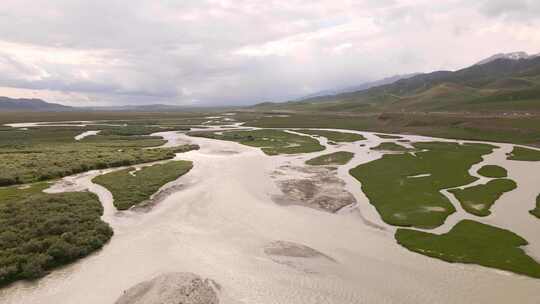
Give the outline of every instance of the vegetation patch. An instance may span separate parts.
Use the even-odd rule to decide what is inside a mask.
[[[177,153],[197,148],[197,146],[189,145],[172,148],[163,148],[147,149],[151,147],[166,142],[157,137],[137,136],[98,135],[85,138],[78,142],[73,138],[84,130],[78,127],[40,127],[34,129],[5,131],[0,133],[0,186],[35,182],[57,178],[94,169],[102,169],[112,167],[124,166],[173,158]]]
[[[538,197],[536,199],[536,205],[535,209],[530,210],[530,213],[540,219],[540,195],[538,195]]]
[[[87,192],[76,192],[53,194],[47,194],[40,191],[47,187],[46,183],[39,183],[24,189],[9,187],[0,188],[0,286],[21,279],[34,279],[44,276],[49,270],[76,260],[85,256],[101,248],[111,237],[113,232],[109,225],[99,219],[103,212],[102,205],[94,194]]]
[[[317,152],[326,149],[317,140],[308,136],[304,136],[287,132],[282,130],[260,129],[262,130],[238,131],[210,132],[200,131],[202,132],[191,132],[187,135],[232,141],[254,147],[258,147],[262,149],[262,151],[268,155],[291,154]]]
[[[326,165],[342,165],[346,164],[354,157],[354,153],[349,152],[345,151],[339,151],[337,152],[336,152],[319,156],[306,161],[306,164],[315,166]]]
[[[323,130],[311,130],[303,129],[301,130],[295,130],[295,131],[306,134],[320,136],[327,138],[329,141],[338,142],[353,142],[367,139],[360,134],[343,132]]]
[[[163,186],[167,183],[175,180],[189,171],[193,166],[192,162],[188,161],[171,161],[163,164],[157,164],[143,168],[137,171],[133,168],[129,168],[114,172],[109,173],[95,177],[92,181],[97,184],[101,185],[109,190],[113,195],[115,207],[119,210],[126,210],[133,206],[143,202],[147,200]]]
[[[414,149],[411,149],[401,145],[391,142],[383,142],[377,146],[370,149],[373,150],[388,151],[403,152],[414,151]]]
[[[107,128],[101,132],[104,135],[117,135],[124,136],[145,135],[149,135],[153,133],[169,131],[189,131],[190,129],[189,127],[181,126],[169,126],[138,124],[132,124],[126,123],[126,125],[121,127]]]
[[[379,134],[374,134],[380,138],[385,139],[399,139],[402,137],[400,136],[395,135]]]
[[[447,216],[453,213],[455,209],[451,203],[440,191],[444,189],[458,187],[473,182],[478,179],[467,173],[471,166],[482,161],[482,156],[491,153],[494,147],[490,145],[480,144],[467,144],[461,145],[454,143],[434,142],[414,143],[413,147],[421,151],[414,155],[408,154],[387,154],[379,159],[356,167],[350,170],[350,174],[361,182],[363,191],[386,223],[398,226],[411,226],[423,228],[433,228],[443,224]]]
[[[517,146],[515,146],[512,152],[508,155],[507,159],[511,160],[522,161],[540,161],[540,151]]]
[[[484,166],[478,170],[478,174],[479,174],[485,177],[492,178],[502,178],[507,177],[507,171],[505,168],[495,165],[486,165]]]
[[[521,247],[527,245],[527,241],[518,235],[510,231],[469,220],[463,220],[458,223],[447,233],[441,235],[401,228],[396,231],[395,237],[398,243],[409,250],[428,256],[450,262],[475,264],[508,271],[533,277],[540,278],[540,264],[526,254]]]
[[[479,216],[487,216],[491,214],[490,209],[493,204],[505,193],[514,190],[517,186],[515,182],[509,179],[496,179],[490,181],[486,184],[482,185],[478,185],[462,189],[453,189],[448,191],[456,196],[464,210],[465,210],[469,213]]]
[[[251,113],[242,117],[242,121],[246,121],[246,126],[251,126],[269,128],[328,128],[403,134],[408,133],[435,137],[512,143],[530,145],[538,145],[540,130],[540,115],[479,115],[475,113],[396,113],[384,113],[376,112],[371,114],[367,113],[362,108],[362,113],[350,113],[345,114],[327,112],[291,113],[285,117],[266,117],[261,113]]]

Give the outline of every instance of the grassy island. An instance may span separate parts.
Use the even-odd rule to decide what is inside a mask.
[[[538,195],[536,199],[536,205],[535,209],[530,210],[530,213],[535,216],[539,219],[540,219],[540,195]]]
[[[401,145],[391,142],[384,142],[375,147],[371,148],[371,150],[385,151],[402,152],[414,151],[414,149],[411,149]]]
[[[460,202],[461,206],[469,213],[479,216],[487,216],[491,214],[490,209],[493,204],[505,193],[514,190],[517,186],[515,182],[509,179],[495,179],[490,181],[486,184],[474,186],[462,189],[453,189],[448,192],[453,193]]]
[[[530,149],[522,147],[516,146],[510,154],[508,154],[508,160],[525,161],[540,161],[540,151],[538,150]]]
[[[349,152],[345,151],[339,151],[337,152],[336,152],[319,156],[306,161],[306,164],[315,166],[326,165],[342,165],[346,164],[354,157],[354,153]]]
[[[378,137],[384,139],[399,139],[403,137],[395,135],[379,134],[374,134]]]
[[[363,164],[350,170],[350,174],[361,182],[363,191],[386,223],[398,226],[410,226],[422,228],[432,228],[441,225],[448,215],[456,211],[451,203],[439,190],[457,187],[471,183],[478,179],[467,173],[471,166],[482,161],[482,156],[492,152],[493,146],[482,144],[467,144],[461,145],[454,143],[436,142],[414,143],[414,149],[423,150],[414,155],[408,154],[386,154],[381,158],[371,162]]]
[[[450,262],[476,264],[508,271],[533,277],[540,278],[540,264],[525,253],[521,247],[527,245],[527,241],[515,233],[496,227],[469,220],[463,220],[458,223],[447,233],[439,235],[425,232],[402,228],[397,230],[395,236],[398,243],[409,250],[428,256]]]
[[[160,137],[141,136],[99,135],[87,137],[80,141],[75,141],[74,137],[86,130],[79,127],[39,127],[26,130],[14,129],[7,131],[0,131],[0,186],[37,182],[61,177],[91,170],[130,165],[174,158],[175,154],[197,148],[197,146],[189,145],[172,148],[163,148],[147,149],[165,143]]]
[[[502,178],[507,177],[508,174],[506,169],[502,167],[495,165],[486,165],[484,166],[478,170],[478,174],[489,178]]]
[[[268,155],[289,154],[306,153],[322,151],[326,148],[319,144],[317,140],[308,136],[304,136],[287,132],[282,130],[260,129],[261,130],[239,131],[209,132],[192,132],[187,134],[194,136],[237,142],[249,146],[261,148],[264,153]]]
[[[297,132],[312,135],[321,136],[326,138],[330,141],[337,142],[353,142],[367,139],[360,134],[343,132],[323,130],[313,130],[303,129],[301,130],[294,130]]]
[[[193,166],[192,162],[188,161],[172,161],[162,164],[157,164],[143,168],[139,170],[135,170],[135,168],[129,168],[109,173],[95,177],[92,181],[108,189],[113,195],[115,207],[119,210],[126,210],[133,206],[141,203],[147,200],[163,186],[167,183],[175,180],[190,171]]]
[[[74,192],[54,194],[47,194],[40,191],[48,186],[46,183],[38,183],[21,190],[13,186],[0,188],[0,285],[23,279],[35,279],[43,276],[51,269],[71,262],[88,255],[102,247],[111,237],[113,233],[109,225],[100,219],[104,209],[95,195],[88,192]]]

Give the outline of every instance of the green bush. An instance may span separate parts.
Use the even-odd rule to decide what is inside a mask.
[[[540,195],[538,195],[536,199],[536,207],[534,209],[530,210],[530,213],[540,219]]]
[[[0,188],[0,286],[16,280],[38,278],[44,275],[50,270],[85,256],[101,248],[111,237],[113,232],[109,225],[100,219],[103,212],[102,205],[94,194],[83,192],[48,194],[41,192],[45,185],[34,185],[30,188],[22,190],[12,187]]]

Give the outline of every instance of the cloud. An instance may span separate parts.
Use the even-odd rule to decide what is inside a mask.
[[[515,0],[511,1],[505,0],[490,0],[483,2],[481,8],[481,12],[487,16],[494,17],[503,17],[515,22],[527,22],[531,19],[540,19],[540,2],[536,0]]]
[[[3,0],[0,9],[0,95],[29,95],[73,105],[93,105],[157,103],[206,105],[247,104],[270,100],[286,100],[324,89],[350,86],[395,74],[460,68],[496,53],[520,50],[536,53],[540,51],[539,15],[540,5],[534,0],[494,0],[478,2],[459,0],[436,1],[418,0],[313,1],[301,0],[278,1],[224,0],[202,0],[162,1],[140,0],[91,1],[73,0]]]

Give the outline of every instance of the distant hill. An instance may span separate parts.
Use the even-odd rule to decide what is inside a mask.
[[[16,99],[5,97],[0,97],[0,111],[69,111],[73,109],[72,107],[66,106],[59,104],[46,102],[40,99]]]
[[[413,74],[397,75],[370,82],[363,83],[359,85],[346,87],[337,89],[332,89],[321,91],[304,96],[295,100],[299,101],[309,99],[322,96],[338,95],[339,94],[364,90],[374,87],[393,83],[399,80],[404,79],[410,78],[421,73],[411,73]]]
[[[254,106],[254,110],[287,110],[310,111],[361,112],[403,111],[434,112],[468,111],[472,112],[495,111],[499,112],[528,111],[540,112],[540,56],[524,56],[520,53],[514,56],[502,56],[496,55],[489,58],[482,64],[478,64],[456,71],[436,71],[431,73],[421,74],[392,83],[354,92],[315,97],[303,100],[283,103],[267,103]]]
[[[111,106],[84,107],[82,107],[79,109],[90,111],[116,111],[137,112],[151,112],[174,111],[179,111],[184,109],[186,107],[177,106],[173,105],[157,104],[151,104],[149,105],[133,105]]]
[[[184,106],[178,105],[156,104],[149,104],[147,105],[134,105],[112,106],[88,107],[79,107],[74,109],[86,111],[109,111],[116,112],[114,111],[123,112],[183,112],[206,111],[221,111],[232,110],[238,107],[230,106],[206,106]]]
[[[65,112],[69,111],[86,112],[95,112],[99,111],[114,112],[178,112],[183,111],[187,112],[192,111],[217,111],[234,109],[236,107],[202,107],[184,106],[160,104],[138,105],[108,106],[84,107],[72,107],[54,103],[47,102],[40,99],[15,99],[7,97],[0,97],[0,112],[14,112],[18,111],[23,112]]]

